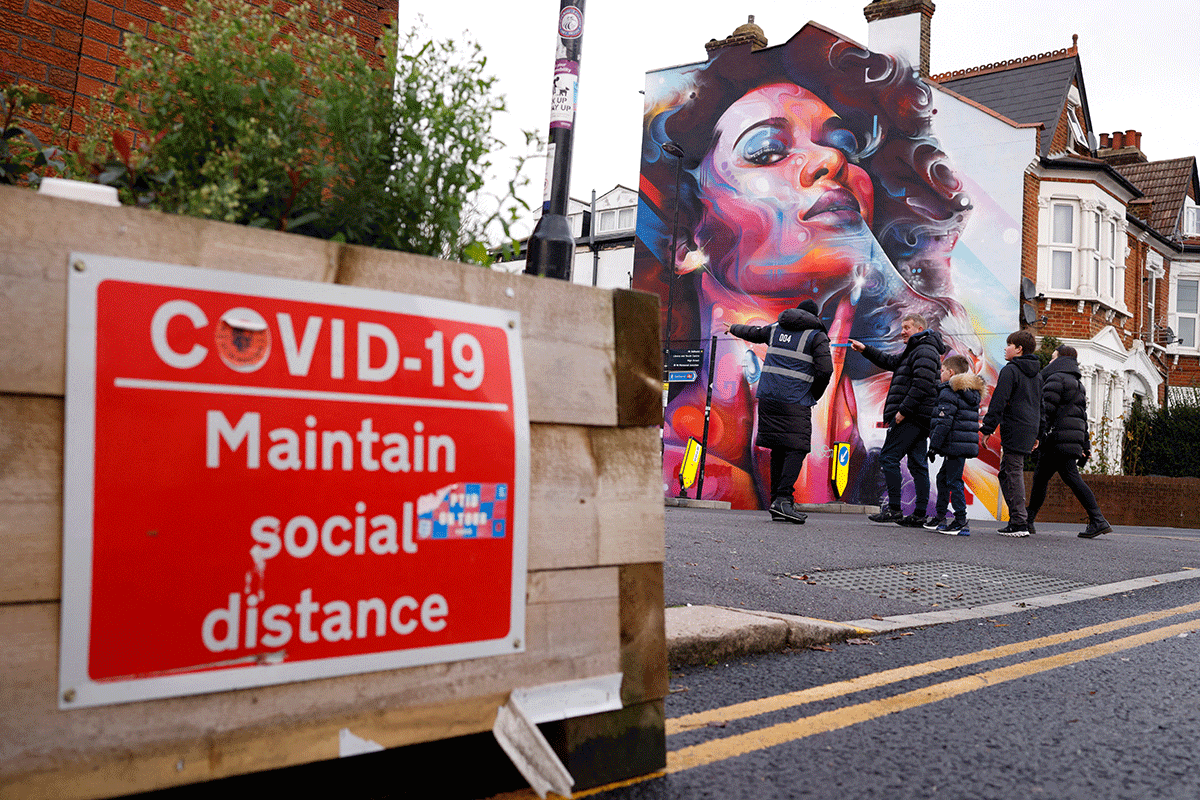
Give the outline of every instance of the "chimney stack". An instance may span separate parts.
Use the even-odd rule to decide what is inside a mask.
[[[1149,160],[1141,150],[1142,133],[1133,129],[1123,131],[1116,131],[1111,134],[1100,134],[1100,146],[1096,154],[1107,163],[1113,166],[1136,163],[1145,163]]]
[[[724,48],[749,44],[752,51],[765,48],[768,42],[762,29],[754,23],[754,16],[749,14],[747,23],[736,28],[732,34],[723,40],[712,39],[706,43],[705,47],[710,59],[716,51]]]
[[[935,10],[933,0],[873,0],[863,10],[868,23],[868,48],[874,51],[901,57],[917,68],[922,78],[928,78],[930,73],[931,19]]]

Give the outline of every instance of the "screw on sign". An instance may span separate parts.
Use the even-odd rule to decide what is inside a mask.
[[[88,268],[71,274],[68,352],[68,442],[62,686],[62,706],[77,707],[511,653],[524,625],[525,522],[528,499],[528,424],[516,313],[426,298],[76,255]]]

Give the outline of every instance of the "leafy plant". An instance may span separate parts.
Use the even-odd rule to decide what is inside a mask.
[[[29,85],[13,83],[7,79],[0,79],[0,184],[36,186],[40,181],[39,170],[48,166],[60,167],[57,148],[43,146],[33,131],[20,122],[39,114],[44,109],[53,105],[54,101],[51,96]]]
[[[514,194],[464,228],[464,207],[483,185],[488,155],[500,145],[490,134],[492,116],[504,109],[477,43],[434,42],[418,27],[401,39],[388,30],[378,53],[385,65],[397,57],[398,73],[372,65],[361,52],[342,7],[334,1],[318,9],[302,4],[280,16],[242,0],[188,0],[182,15],[164,11],[167,22],[124,36],[127,65],[118,71],[118,89],[111,97],[111,110],[96,118],[71,160],[76,173],[118,187],[124,201],[171,212],[440,257],[463,258],[487,252],[477,244],[487,226],[497,221],[505,229],[515,215]],[[122,135],[127,129],[141,132],[136,143]]]

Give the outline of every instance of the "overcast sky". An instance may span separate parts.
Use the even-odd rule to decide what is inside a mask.
[[[1081,4],[1075,0],[1019,0],[982,4],[977,0],[937,0],[932,26],[931,70],[934,74],[1066,48],[1077,34],[1091,121],[1097,133],[1134,129],[1143,132],[1142,148],[1151,161],[1200,154],[1200,47],[1195,39],[1200,0],[1148,0],[1133,4]],[[586,6],[570,195],[586,201],[618,184],[637,189],[643,90],[646,71],[706,60],[705,41],[726,37],[752,13],[771,45],[784,43],[810,19],[866,46],[865,0],[753,0],[747,3],[645,0],[591,0]],[[466,31],[481,44],[510,110],[497,120],[494,133],[510,144],[521,144],[523,128],[547,133],[559,0],[447,0],[437,3],[400,1],[400,27],[409,29],[420,15],[437,39],[456,38]],[[545,171],[543,160],[527,171],[533,182],[526,199],[540,203]],[[511,173],[510,154],[499,154],[495,159],[503,174]]]

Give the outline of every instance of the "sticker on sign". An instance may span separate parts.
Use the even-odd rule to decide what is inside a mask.
[[[68,353],[60,708],[71,708],[184,695],[513,653],[523,651],[529,486],[529,427],[517,312],[424,297],[73,253],[68,296]]]

